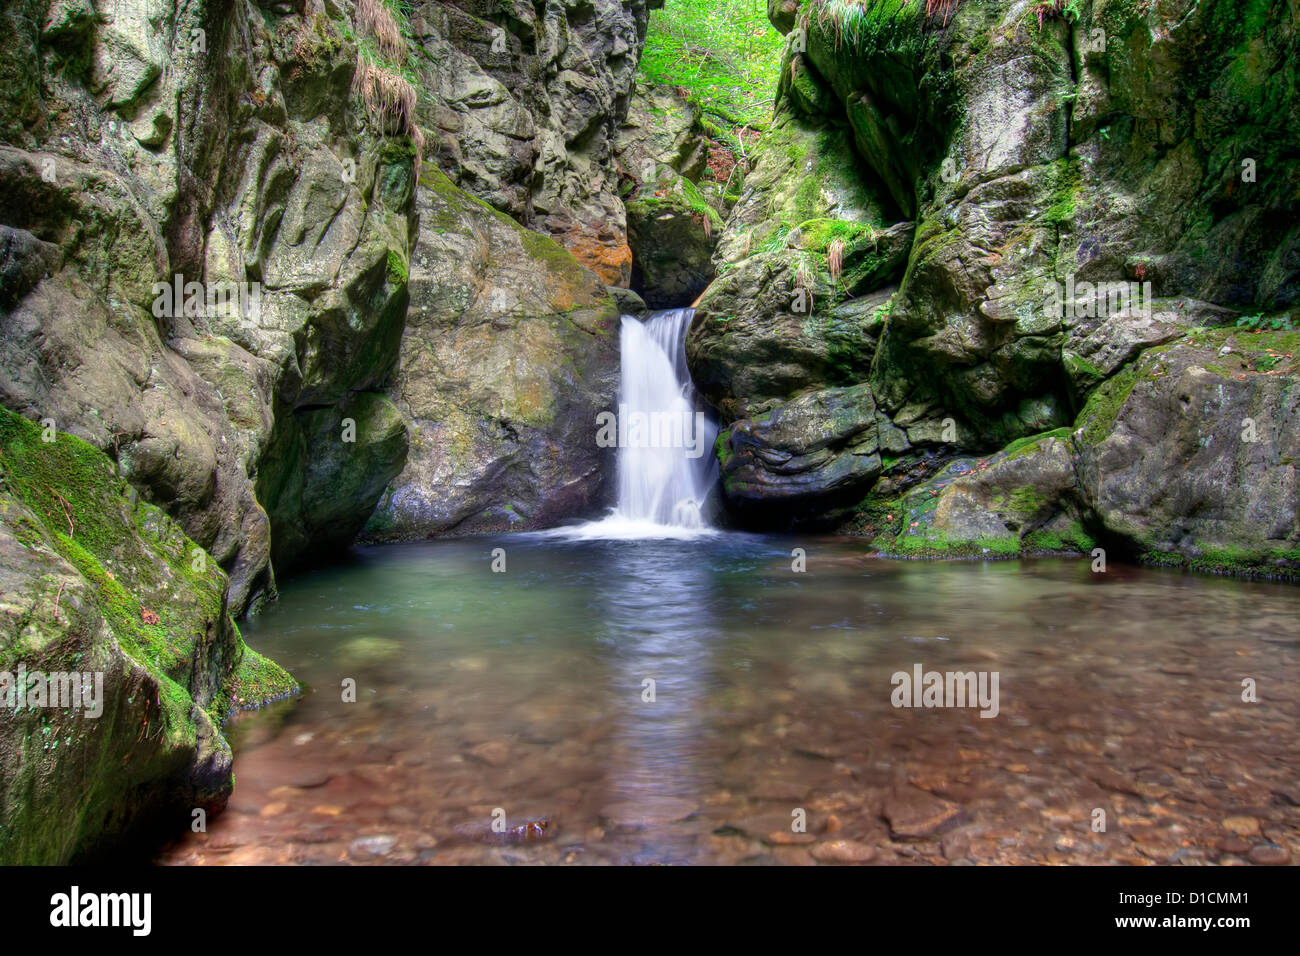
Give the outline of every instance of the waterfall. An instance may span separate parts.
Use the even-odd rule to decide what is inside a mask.
[[[695,310],[679,309],[654,314],[643,323],[632,317],[624,317],[621,332],[621,375],[619,411],[621,438],[618,455],[618,503],[615,515],[628,521],[690,529],[706,527],[703,506],[717,475],[712,448],[718,432],[693,386],[686,363],[685,337]],[[638,423],[645,431],[637,434]]]
[[[624,315],[621,330],[621,377],[617,410],[603,417],[605,445],[617,442],[617,506],[607,519],[569,530],[585,537],[666,537],[708,533],[707,507],[712,489],[717,480],[717,464],[712,450],[719,428],[692,383],[686,363],[685,337],[695,310],[677,309],[653,313],[645,322]]]

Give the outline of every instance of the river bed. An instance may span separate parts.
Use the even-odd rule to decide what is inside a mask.
[[[278,603],[243,628],[248,644],[288,667],[307,689],[301,697],[240,717],[234,724],[236,790],[226,811],[156,855],[162,864],[681,864],[1288,863],[1300,856],[1300,588],[1113,565],[1098,575],[1085,560],[906,562],[874,558],[858,540],[709,533],[658,540],[608,540],[529,535],[356,549],[349,561],[291,580]],[[997,673],[997,715],[983,718],[978,707],[894,707],[895,675],[919,666],[925,671]],[[795,548],[806,551],[806,571],[793,571]],[[1248,678],[1257,701],[1242,700]]]

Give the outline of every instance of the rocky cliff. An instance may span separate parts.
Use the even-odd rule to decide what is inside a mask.
[[[1,0],[0,198],[0,671],[102,674],[96,717],[17,693],[0,718],[0,860],[68,861],[110,846],[146,817],[184,826],[194,810],[219,806],[230,789],[230,753],[219,726],[232,710],[295,692],[294,679],[244,646],[233,620],[274,596],[277,577],[353,542],[541,528],[599,507],[611,469],[590,430],[615,393],[620,286],[634,285],[654,307],[701,302],[687,342],[693,376],[725,422],[717,449],[731,519],[747,527],[826,527],[865,535],[882,552],[904,555],[1006,555],[1110,548],[1163,563],[1264,574],[1300,573],[1298,512],[1300,227],[1296,7],[1285,0],[953,0],[770,0],[770,18],[789,39],[773,122],[756,149],[721,150],[700,109],[674,89],[635,86],[651,0],[218,0],[199,6],[164,0]]]
[[[630,106],[649,11],[662,6],[662,0],[556,0],[532,3],[521,0],[432,0],[414,6],[410,24],[417,46],[414,68],[428,94],[416,108],[422,124],[431,129],[431,155],[459,186],[525,225],[554,237],[583,264],[594,270],[607,285],[626,286],[631,278],[632,259],[614,155],[615,136]]]
[[[599,502],[605,474],[585,426],[615,392],[617,308],[605,285],[626,285],[632,268],[613,148],[630,101],[650,0],[529,3],[219,0],[199,6],[162,0],[4,0],[0,76],[9,91],[0,112],[0,395],[6,416],[0,519],[6,553],[0,660],[33,668],[93,660],[107,675],[108,717],[57,728],[65,744],[46,747],[40,709],[7,714],[0,727],[4,755],[0,859],[65,860],[119,838],[138,809],[153,805],[215,806],[229,789],[229,751],[217,728],[232,706],[251,706],[292,690],[292,678],[245,649],[231,620],[275,595],[276,576],[348,546],[370,520],[373,534],[389,537],[540,526],[589,510]],[[128,768],[80,794],[67,777],[88,755]],[[62,455],[93,479],[94,494],[72,497],[56,478]],[[54,818],[85,821],[54,834]]]
[[[1017,0],[931,4],[901,0],[794,0],[768,4],[772,20],[789,38],[777,118],[718,247],[718,277],[702,301],[687,347],[694,377],[730,422],[719,443],[725,495],[737,519],[757,526],[832,525],[868,534],[888,553],[977,554],[1090,549],[1096,540],[1159,562],[1283,574],[1300,569],[1296,451],[1295,307],[1300,296],[1297,15],[1286,2],[1170,2]]]

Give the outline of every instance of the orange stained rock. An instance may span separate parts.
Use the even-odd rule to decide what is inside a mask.
[[[603,241],[589,233],[575,232],[555,236],[578,261],[595,272],[607,286],[627,287],[631,279],[633,255],[627,241]]]

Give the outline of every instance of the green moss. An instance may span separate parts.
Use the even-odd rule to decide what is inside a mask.
[[[1152,550],[1141,553],[1140,562],[1147,565],[1166,567],[1182,567],[1185,562],[1181,554]]]
[[[240,663],[230,689],[232,706],[247,709],[257,707],[295,695],[300,687],[290,674],[273,661],[245,646]]]
[[[390,282],[394,285],[407,285],[409,280],[408,264],[397,250],[389,249],[387,255],[387,265]]]
[[[823,218],[804,221],[798,227],[800,244],[803,248],[819,253],[825,254],[834,240],[841,240],[846,244],[851,245],[861,240],[873,241],[876,234],[870,225],[837,219],[827,219]]]
[[[663,208],[682,209],[708,220],[712,229],[719,231],[723,228],[723,221],[719,213],[712,207],[696,185],[684,177],[679,177],[669,190],[667,196],[658,196],[644,187],[633,201],[633,205],[639,205],[650,211]]]
[[[1068,527],[1066,531],[1062,534],[1062,538],[1065,543],[1084,553],[1091,552],[1097,545],[1096,539],[1089,534],[1080,521],[1074,521]]]
[[[1012,510],[1025,514],[1033,514],[1040,510],[1047,501],[1031,484],[1014,489],[1009,496],[1009,506]]]
[[[734,455],[730,445],[731,431],[721,431],[715,441],[714,452],[718,460],[721,467],[725,470],[728,463]]]
[[[886,550],[890,553],[905,557],[942,558],[986,558],[990,557],[1009,558],[1019,556],[1021,548],[1020,540],[1015,534],[991,538],[963,539],[954,538],[939,530],[929,528],[920,533],[904,533]]]
[[[531,230],[519,228],[518,230],[522,245],[529,258],[553,271],[570,274],[580,269],[578,262],[569,251],[553,238]],[[503,214],[500,215],[517,227],[515,223]]]
[[[1287,580],[1300,580],[1300,550],[1270,549],[1254,549],[1225,546],[1198,546],[1197,553],[1186,558],[1186,564],[1190,569],[1202,573]],[[1150,551],[1142,556],[1145,563],[1157,563],[1160,556],[1170,557],[1159,551]]]
[[[1033,450],[1037,445],[1050,439],[1056,439],[1068,441],[1072,430],[1068,427],[1064,427],[1015,440],[1005,447],[1001,452],[1009,458],[1018,457]]]
[[[1061,536],[1045,530],[1037,530],[1025,536],[1022,543],[1023,549],[1029,553],[1058,552],[1068,550]]]
[[[220,701],[228,697],[236,661],[229,661],[212,696],[191,685],[196,655],[207,653],[212,630],[234,626],[225,610],[226,578],[216,561],[183,533],[167,515],[144,501],[117,475],[114,465],[102,452],[76,437],[58,431],[46,437],[42,427],[0,407],[0,490],[17,499],[34,514],[41,527],[19,525],[19,539],[31,546],[46,542],[77,570],[94,589],[96,609],[106,619],[123,652],[148,671],[165,687],[168,681],[203,700],[217,722],[227,715]],[[190,722],[189,707],[171,709],[172,716],[183,713]]]
[[[1085,389],[1103,380],[1106,376],[1102,370],[1073,353],[1064,353],[1063,358],[1065,369],[1070,378]]]
[[[161,714],[163,726],[171,747],[194,748],[197,743],[197,729],[192,712],[195,705],[187,689],[164,674],[159,680],[159,692],[157,700]]]
[[[901,52],[914,49],[924,33],[923,4],[905,0],[820,0],[810,12],[810,26],[822,33],[836,49],[847,48],[862,55],[874,53]]]
[[[1022,552],[1027,554],[1040,553],[1088,553],[1096,546],[1096,542],[1085,530],[1080,522],[1074,521],[1063,533],[1041,529],[1029,533],[1022,539]]]
[[[804,178],[795,194],[794,207],[797,216],[801,219],[810,219],[817,216],[821,202],[821,188],[819,176],[808,175]]]
[[[143,622],[145,612],[155,613],[124,588],[117,578],[105,570],[98,560],[77,542],[56,531],[54,535],[61,554],[96,587],[101,611],[107,619],[123,649],[136,660],[170,677],[183,679],[188,659],[185,648],[174,645],[169,638],[168,622],[159,614],[159,623],[150,625]],[[168,613],[164,606],[162,614]]]
[[[1080,441],[1088,445],[1100,444],[1111,432],[1120,412],[1127,401],[1136,383],[1136,372],[1132,366],[1128,366],[1098,387],[1091,395],[1074,425]]]

